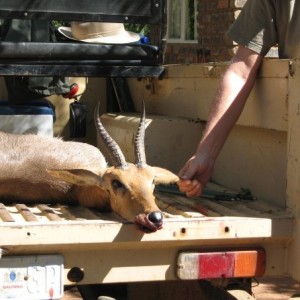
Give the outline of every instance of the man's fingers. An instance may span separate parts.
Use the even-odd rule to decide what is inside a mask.
[[[186,192],[190,190],[191,190],[192,181],[188,179],[186,180],[179,180],[177,183],[178,186],[181,192]]]
[[[177,183],[179,187],[179,190],[184,193],[189,197],[200,196],[202,192],[203,188],[202,185],[199,181],[195,180],[181,180]]]
[[[193,197],[200,196],[202,193],[203,188],[201,182],[199,182],[195,180],[193,180],[193,182],[191,186],[191,189],[185,193],[189,197]]]

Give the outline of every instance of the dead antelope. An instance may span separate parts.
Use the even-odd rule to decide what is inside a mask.
[[[95,147],[84,143],[64,141],[60,139],[33,135],[16,135],[0,132],[0,200],[5,201],[40,202],[52,203],[63,202],[76,202],[83,206],[94,207],[103,211],[111,210],[129,221],[133,222],[144,232],[153,232],[162,228],[163,220],[163,215],[157,206],[153,192],[155,184],[167,184],[176,182],[179,178],[172,173],[162,168],[148,166],[146,162],[144,145],[145,127],[145,110],[143,109],[134,144],[136,159],[135,163],[128,163],[118,145],[109,135],[101,123],[99,116],[99,103],[95,112],[95,124],[98,132],[110,153],[113,166],[108,166],[102,153]]]

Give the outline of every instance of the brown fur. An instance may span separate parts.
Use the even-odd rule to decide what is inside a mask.
[[[63,180],[59,180],[48,174],[47,169],[75,169],[80,168],[89,170],[99,175],[101,171],[107,167],[105,159],[99,150],[91,145],[75,142],[65,142],[57,138],[44,137],[33,135],[16,135],[0,132],[0,198],[30,202],[37,201],[50,202],[57,200],[85,202],[79,199],[77,193],[73,191],[73,185]]]
[[[153,192],[155,184],[176,182],[179,177],[164,169],[146,165],[141,167],[128,163],[128,168],[108,167],[104,157],[98,149],[91,145],[75,142],[65,142],[60,139],[31,135],[13,135],[0,132],[0,200],[8,201],[39,202],[49,203],[58,202],[76,202],[87,207],[94,207],[103,210],[110,209],[129,221],[136,222],[141,229],[151,233],[161,228],[161,224],[156,226],[147,216],[152,213],[160,211],[156,204]]]

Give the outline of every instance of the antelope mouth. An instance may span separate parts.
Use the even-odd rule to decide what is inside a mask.
[[[135,217],[134,222],[137,228],[138,229],[143,232],[146,233],[152,233],[163,228],[163,220],[156,222],[155,223],[150,220],[147,214],[140,214]]]

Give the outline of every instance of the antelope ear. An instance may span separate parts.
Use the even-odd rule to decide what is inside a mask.
[[[172,184],[177,182],[178,180],[179,182],[179,177],[170,171],[167,170],[163,168],[157,167],[153,167],[155,174],[154,181],[155,185],[160,184]]]
[[[94,173],[90,171],[81,169],[72,169],[68,170],[64,169],[62,170],[47,170],[47,171],[50,175],[54,177],[72,184],[81,185],[99,185],[101,178],[97,175]]]

